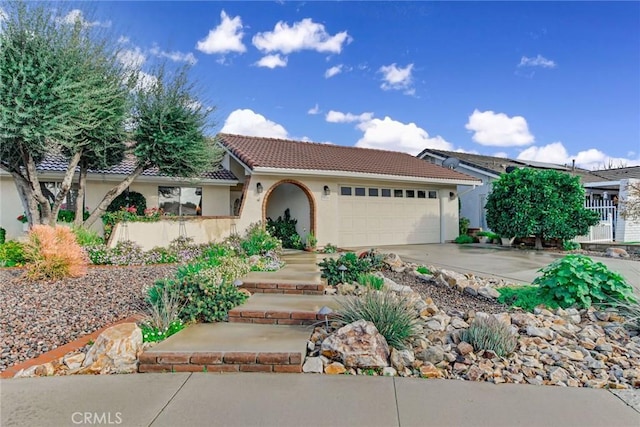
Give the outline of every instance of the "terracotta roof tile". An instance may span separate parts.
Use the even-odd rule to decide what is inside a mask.
[[[226,134],[220,133],[217,140],[228,149],[252,170],[257,167],[327,171],[333,171],[440,179],[478,181],[473,177],[424,161],[406,153],[364,148],[269,138]]]
[[[37,170],[41,172],[65,172],[68,166],[68,162],[64,156],[57,154],[48,154],[42,162],[37,165]],[[132,159],[125,159],[120,163],[106,170],[89,170],[89,173],[98,174],[129,175],[135,168],[135,161]],[[228,170],[222,168],[215,171],[208,171],[200,175],[201,178],[216,180],[237,180],[237,178]],[[169,176],[158,172],[158,168],[152,168],[144,171],[141,176]]]

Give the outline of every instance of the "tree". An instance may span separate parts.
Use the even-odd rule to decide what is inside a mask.
[[[623,218],[627,220],[640,220],[640,181],[632,181],[627,184],[626,190],[627,196],[620,201],[620,206],[621,208],[620,213]]]
[[[44,6],[28,6],[24,3],[11,3],[12,9],[6,12],[0,37],[0,167],[12,175],[30,223],[55,224],[59,210],[69,191],[78,165],[87,167],[96,164],[101,152],[111,155],[118,150],[100,148],[100,144],[109,143],[123,144],[124,126],[128,93],[123,84],[123,76],[116,67],[115,53],[109,52],[106,42],[94,38],[87,27],[78,19],[73,26],[55,18]],[[62,155],[68,160],[68,166],[63,178],[61,189],[51,204],[42,190],[36,167],[48,154]]]
[[[536,236],[535,248],[542,249],[542,239],[556,238],[567,240],[587,233],[590,226],[597,224],[600,216],[595,212],[584,208],[585,194],[578,177],[553,170],[538,170],[523,168],[503,175],[492,184],[492,192],[488,195],[486,205],[488,226],[494,231],[505,237],[513,237]]]
[[[133,127],[129,155],[135,162],[135,170],[121,182],[110,190],[84,223],[85,228],[92,225],[105,211],[111,202],[120,194],[145,170],[156,168],[159,173],[173,177],[196,178],[204,172],[218,168],[224,152],[214,140],[205,136],[205,131],[208,125],[208,117],[212,111],[197,101],[195,85],[188,80],[189,67],[183,67],[170,74],[163,65],[156,73],[155,78],[147,81],[145,87],[141,87],[136,93],[130,125]]]

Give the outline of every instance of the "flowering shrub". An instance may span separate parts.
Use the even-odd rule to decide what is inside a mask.
[[[263,255],[268,252],[273,251],[279,252],[282,248],[282,244],[278,238],[274,237],[266,230],[263,227],[260,223],[250,224],[245,236],[240,243],[241,249],[247,256],[258,255]]]
[[[35,280],[44,279],[58,279],[66,277],[78,277],[86,274],[87,261],[85,253],[77,242],[75,236],[70,228],[62,226],[51,227],[46,225],[34,225],[29,234],[29,241],[25,244],[24,249],[28,277]]]
[[[17,219],[19,222],[24,223],[28,222],[28,217],[23,213],[17,217]]]
[[[156,208],[156,210],[149,210],[149,214],[146,213],[147,210],[143,211],[144,215],[138,215],[136,206],[123,206],[121,209],[113,212],[107,212],[101,216],[102,218],[104,226],[104,237],[107,242],[113,230],[113,229],[117,223],[126,221],[131,222],[157,222],[162,215],[162,210]]]
[[[179,318],[170,323],[166,329],[160,329],[145,323],[140,324],[141,329],[143,337],[143,342],[157,342],[161,341],[182,330],[185,326],[183,322]]]

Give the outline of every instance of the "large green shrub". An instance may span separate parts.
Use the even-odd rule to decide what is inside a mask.
[[[476,318],[470,326],[460,332],[460,339],[472,345],[475,351],[486,350],[492,351],[497,355],[501,357],[507,356],[514,351],[517,345],[518,339],[517,335],[511,330],[510,326],[491,315]]]
[[[465,234],[464,235],[460,235],[458,236],[454,239],[454,243],[459,244],[467,244],[472,243],[474,242],[474,238],[472,236]]]
[[[620,274],[611,271],[603,263],[595,262],[587,256],[572,254],[557,260],[540,270],[543,274],[535,278],[532,284],[540,286],[540,293],[543,298],[551,298],[564,308],[576,305],[581,308],[589,307],[593,304],[610,303],[614,301],[635,301],[633,294],[633,289]]]
[[[371,290],[358,297],[349,297],[338,302],[340,306],[336,313],[336,320],[343,324],[348,324],[360,320],[364,320],[372,322],[390,346],[400,349],[406,348],[410,340],[419,336],[422,331],[422,326],[407,296],[397,294],[391,291],[375,291]]]
[[[21,242],[10,240],[0,245],[0,267],[9,267],[20,266],[25,264],[26,260],[24,253],[23,245]]]
[[[132,191],[127,192],[125,191],[115,198],[110,204],[107,208],[107,212],[117,212],[124,208],[131,207],[135,207],[137,215],[142,216],[145,214],[146,206],[146,198],[142,194],[138,192]]]
[[[283,248],[303,249],[304,245],[300,236],[296,231],[297,219],[292,218],[290,215],[290,211],[287,207],[284,212],[284,217],[280,216],[275,220],[267,217],[267,229],[271,235],[281,240]]]
[[[550,309],[557,309],[559,306],[558,302],[549,295],[544,296],[540,294],[540,288],[537,286],[512,286],[506,287],[496,288],[500,295],[498,298],[498,302],[512,306],[521,308],[526,311],[533,312],[535,308],[541,305]]]
[[[577,176],[552,170],[540,170],[525,168],[515,170],[509,173],[502,174],[500,178],[492,183],[492,190],[487,199],[486,206],[488,226],[503,237],[517,237],[536,236],[536,249],[542,249],[542,239],[557,238],[566,241],[587,233],[590,226],[597,224],[599,220],[598,213],[584,208],[584,190]]]
[[[279,251],[282,247],[279,239],[271,235],[268,231],[264,229],[260,223],[256,223],[249,226],[245,235],[245,236],[240,243],[241,250],[248,256],[259,255],[263,255],[271,251]]]
[[[339,283],[349,283],[357,280],[358,276],[362,274],[371,272],[373,268],[372,260],[368,257],[360,258],[353,252],[349,252],[342,255],[337,259],[329,258],[325,258],[319,263],[322,273],[322,277],[326,278],[329,285],[335,285]],[[342,265],[346,268],[344,271],[339,270]]]
[[[6,239],[6,230],[4,228],[0,227],[0,245],[5,243]]]
[[[85,228],[81,226],[73,226],[72,230],[79,244],[84,247],[94,245],[99,245],[104,243],[104,239],[95,231]]]

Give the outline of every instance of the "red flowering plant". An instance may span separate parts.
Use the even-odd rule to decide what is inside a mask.
[[[21,222],[22,223],[26,223],[28,222],[28,218],[25,213],[23,213],[17,217],[17,220]]]

